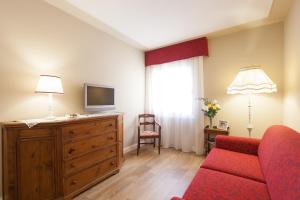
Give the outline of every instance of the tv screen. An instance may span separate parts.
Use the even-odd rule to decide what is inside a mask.
[[[114,88],[110,87],[103,86],[99,86],[94,84],[85,84],[84,89],[85,87],[85,109],[91,110],[95,110],[109,109],[113,109],[115,104],[114,101]]]

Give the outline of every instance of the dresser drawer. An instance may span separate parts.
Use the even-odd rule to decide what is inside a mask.
[[[117,145],[113,145],[106,148],[96,151],[92,152],[78,158],[73,159],[65,161],[64,166],[64,174],[67,176],[73,173],[77,172],[81,170],[89,167],[95,164],[112,157],[116,156],[117,149]]]
[[[115,156],[114,158],[110,159],[107,160],[99,164],[85,170],[68,178],[65,178],[64,185],[64,190],[65,194],[69,194],[81,188],[90,183],[98,178],[105,176],[108,173],[117,168],[117,161]]]
[[[116,143],[116,132],[113,132],[103,135],[92,137],[80,140],[80,141],[69,143],[64,144],[63,150],[64,158],[64,159],[68,159],[88,153],[96,150]]]
[[[91,136],[100,135],[107,132],[115,131],[116,129],[116,120],[114,119],[107,119],[103,120],[100,120],[98,121],[81,124],[79,124],[69,125],[62,128],[62,132],[63,138],[64,140],[68,140],[81,137],[86,137]]]
[[[99,125],[101,130],[106,132],[107,131],[115,131],[117,127],[116,126],[116,118],[112,118],[114,119],[109,119],[100,121],[98,124]]]

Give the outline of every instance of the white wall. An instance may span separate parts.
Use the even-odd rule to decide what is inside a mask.
[[[284,108],[284,123],[300,132],[300,81],[299,77],[300,73],[300,16],[300,0],[294,0],[288,16],[285,21],[284,31],[285,35],[284,38],[284,63],[285,71],[284,75],[285,83]]]
[[[227,94],[227,88],[236,76],[240,68],[255,65],[261,65],[262,68],[277,85],[278,89],[278,93],[255,95],[253,99],[253,123],[254,127],[252,137],[261,138],[266,128],[274,124],[282,124],[283,114],[282,102],[283,102],[283,23],[278,23],[270,25],[269,25],[233,33],[208,40],[209,48],[209,57],[204,57],[204,82],[205,96],[209,98],[217,99],[223,107],[221,111],[217,115],[214,121],[216,126],[219,120],[224,120],[229,122],[231,130],[230,135],[244,136],[247,137],[248,133],[246,127],[248,120],[248,98],[244,95],[231,95]]]
[[[125,147],[135,143],[136,116],[144,110],[144,56],[143,52],[88,25],[41,0],[28,0],[24,1],[10,0],[1,2],[0,12],[0,121],[43,117],[47,115],[47,96],[42,94],[34,94],[35,88],[40,74],[49,74],[61,76],[65,93],[64,95],[55,96],[55,115],[62,115],[69,113],[83,113],[83,82],[113,86],[116,90],[116,106],[118,111],[125,112]]]

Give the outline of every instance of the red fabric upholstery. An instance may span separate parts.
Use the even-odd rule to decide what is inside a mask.
[[[174,197],[170,200],[185,200],[183,198],[175,197]]]
[[[143,137],[148,137],[159,136],[159,133],[152,131],[144,131],[140,133],[140,136]]]
[[[205,160],[201,167],[209,169],[211,169],[223,172],[242,177],[265,183],[265,181],[262,173],[261,170],[259,162],[258,157],[250,154],[247,154],[230,151],[217,148],[213,148]]]
[[[267,130],[264,135],[258,152],[261,165],[263,173],[266,179],[267,184],[270,195],[273,200],[296,200],[300,199],[300,134],[286,126],[278,126],[273,126],[268,129]]]
[[[173,45],[145,52],[145,66],[147,66],[165,63],[189,58],[199,56],[208,56],[208,46],[207,37],[202,37],[204,38],[200,38],[188,41]]]
[[[258,148],[260,143],[260,140],[256,139],[240,137],[232,136],[226,136],[218,135],[216,138],[216,147],[219,148],[242,153],[257,155]]]
[[[261,199],[284,200],[300,200],[300,134],[297,132],[287,127],[278,125],[268,128],[261,141],[253,139],[223,136],[216,138],[218,148],[212,150],[191,183],[184,195],[183,199],[178,198],[173,200],[237,200],[241,199],[249,200],[253,199],[257,200]],[[258,152],[258,158],[254,155]],[[263,179],[266,183],[261,182]]]
[[[189,186],[183,197],[184,200],[265,200],[269,199],[269,197],[267,189],[266,184],[248,179],[216,171],[204,168],[200,168],[196,175]]]

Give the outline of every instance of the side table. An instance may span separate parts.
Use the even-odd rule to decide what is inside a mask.
[[[214,138],[215,138],[216,135],[229,135],[229,131],[230,129],[228,126],[227,130],[215,128],[210,128],[207,126],[206,128],[205,126],[204,133],[204,146],[206,155],[208,154],[211,149],[211,145],[214,145],[215,143],[215,141],[211,139]]]

